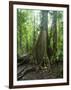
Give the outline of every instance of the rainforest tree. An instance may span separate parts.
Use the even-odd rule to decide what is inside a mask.
[[[21,61],[21,57],[23,57],[22,60],[22,62],[25,58],[25,56],[29,58],[26,58],[32,63],[35,65],[41,66],[45,68],[45,67],[49,69],[50,69],[52,63],[53,63],[60,60],[62,61],[63,59],[63,13],[62,11],[58,11],[44,10],[36,10],[24,9],[26,10],[22,9],[17,9],[17,56],[19,59],[17,60]]]

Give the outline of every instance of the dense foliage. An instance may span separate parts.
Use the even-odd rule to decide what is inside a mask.
[[[18,57],[20,57],[27,54],[30,54],[37,59],[39,59],[39,55],[43,58],[42,56],[44,56],[41,54],[46,54],[47,52],[47,56],[50,61],[51,59],[51,62],[57,60],[63,60],[63,12],[61,11],[53,11],[47,10],[49,11],[41,10],[32,10],[17,9],[17,53]],[[33,54],[34,52],[35,54],[35,52],[39,54],[38,56],[37,54],[36,58]],[[39,44],[47,44],[45,45],[37,45]],[[47,50],[45,51],[40,49],[43,49],[42,48]],[[38,49],[38,51],[35,50]],[[46,53],[41,53],[44,52]],[[44,32],[46,33],[43,33]]]

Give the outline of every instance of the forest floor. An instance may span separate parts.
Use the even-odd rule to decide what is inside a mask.
[[[34,69],[38,67],[36,65],[32,65],[24,64],[18,67],[17,71],[18,75],[17,73],[17,79],[20,80],[31,80],[44,79],[50,79],[63,78],[63,62],[58,62],[58,64],[52,64],[49,71],[48,68],[40,69]]]

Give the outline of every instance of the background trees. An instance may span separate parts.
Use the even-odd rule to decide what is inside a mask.
[[[28,10],[21,9],[17,9],[17,55],[19,58],[25,55],[28,55],[29,53],[31,60],[31,62],[36,63],[34,64],[42,65],[47,67],[51,63],[55,62],[56,61],[63,60],[63,13],[62,11],[58,11],[42,10],[32,10],[26,9]]]

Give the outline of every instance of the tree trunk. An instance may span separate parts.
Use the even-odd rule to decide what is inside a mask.
[[[48,34],[48,12],[46,11],[41,11],[41,21],[40,30],[41,30],[37,41],[35,47],[33,51],[33,56],[36,63],[37,64],[40,66],[43,64],[43,66],[48,66],[49,68],[50,65],[47,53],[47,46],[48,38],[47,40]]]
[[[56,59],[57,49],[57,12],[55,10],[53,13],[53,27],[52,25],[53,29],[53,51],[54,59]]]
[[[34,15],[34,20],[33,31],[33,47],[35,43],[36,38],[35,40],[36,36],[35,38],[35,17]]]

